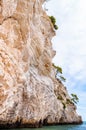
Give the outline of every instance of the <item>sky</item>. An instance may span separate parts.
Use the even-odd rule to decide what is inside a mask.
[[[63,71],[63,74],[66,79],[66,83],[65,84],[70,94],[73,93],[77,94],[77,95],[79,98],[79,102],[77,105],[77,111],[79,115],[82,115],[83,120],[86,121],[86,81],[86,0],[48,0],[48,2],[46,2],[44,6],[49,16],[54,15],[57,21],[56,24],[57,24],[59,28],[57,32],[56,30],[56,35],[52,40],[53,45],[53,49],[57,51],[56,55],[53,60],[54,64],[59,66],[62,67]]]

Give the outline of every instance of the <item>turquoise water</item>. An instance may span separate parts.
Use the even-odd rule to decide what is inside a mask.
[[[81,125],[65,125],[51,126],[46,126],[42,128],[28,128],[14,129],[8,129],[11,130],[86,130],[86,122],[85,122]],[[3,128],[2,130],[4,130]],[[6,130],[6,129],[5,128],[5,130]]]

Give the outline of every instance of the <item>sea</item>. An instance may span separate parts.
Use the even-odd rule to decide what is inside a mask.
[[[25,128],[11,129],[6,129],[9,130],[86,130],[86,122],[82,122],[84,123],[80,125],[59,125],[53,126],[55,125],[51,126],[45,126],[41,128]],[[1,130],[7,130],[5,129],[0,129]]]

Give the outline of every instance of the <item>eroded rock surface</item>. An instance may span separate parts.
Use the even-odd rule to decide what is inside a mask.
[[[50,20],[42,8],[43,0],[0,0],[0,127],[4,128],[5,127],[37,127],[42,124],[65,123],[80,123],[82,118],[78,116],[76,112],[76,108],[74,104],[70,103],[66,103],[68,99],[70,100],[70,98],[65,87],[64,87],[62,83],[55,79],[55,71],[52,65],[52,59],[56,52],[52,49],[52,45],[51,40],[55,33],[52,24]],[[66,105],[66,108],[64,108],[63,101]],[[62,96],[62,100],[58,98]]]

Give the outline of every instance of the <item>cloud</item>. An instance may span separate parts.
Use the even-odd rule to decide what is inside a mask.
[[[63,69],[63,73],[65,78],[66,76],[67,81],[65,85],[68,86],[69,93],[73,92],[77,93],[78,96],[79,94],[80,102],[78,106],[80,108],[78,109],[83,116],[86,121],[86,116],[84,112],[83,114],[83,109],[85,109],[86,108],[86,104],[84,104],[84,99],[86,99],[86,70],[85,72],[86,68],[86,0],[64,0],[51,0],[47,3],[46,7],[48,8],[48,12],[46,12],[50,15],[54,15],[56,17],[57,21],[57,25],[59,26],[59,30],[57,32],[57,36],[53,38],[52,43],[53,41],[53,47],[57,52],[57,54],[53,60],[54,63],[55,61],[55,64],[61,66]]]

